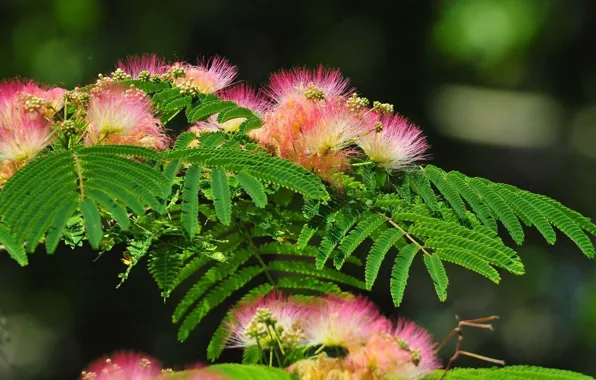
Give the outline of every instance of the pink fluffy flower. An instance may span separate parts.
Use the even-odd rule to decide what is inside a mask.
[[[160,150],[165,148],[168,140],[161,122],[153,115],[151,101],[143,92],[133,88],[126,90],[118,86],[111,86],[92,96],[87,111],[88,133],[85,141],[87,145],[102,144],[117,144],[142,146]]]
[[[353,348],[345,359],[347,367],[360,376],[371,375],[377,378],[409,378],[411,377],[398,376],[411,371],[410,366],[414,365],[412,354],[407,350],[402,347],[396,338],[388,334],[374,334],[368,340],[365,345]]]
[[[165,74],[170,67],[165,60],[154,54],[143,54],[145,55],[130,56],[118,62],[117,67],[123,71],[134,79],[138,79],[140,74],[145,72],[149,74],[149,76]]]
[[[305,327],[307,345],[312,346],[324,345],[329,347],[340,346],[349,349],[366,343],[371,335],[390,331],[390,322],[384,317],[373,303],[361,297],[350,299],[345,299],[329,296],[323,303],[312,311],[308,322]]]
[[[314,109],[314,114],[310,123],[302,126],[302,137],[305,153],[309,155],[316,154],[322,155],[328,152],[337,152],[342,150],[357,142],[360,137],[368,131],[368,127],[361,118],[355,117],[345,106],[334,103],[327,103]]]
[[[184,77],[176,79],[176,84],[189,83],[195,87],[199,93],[208,94],[216,92],[230,85],[237,74],[237,68],[229,63],[227,60],[220,57],[215,57],[208,60],[200,62],[198,66],[186,65],[183,66],[185,73]]]
[[[419,361],[417,365],[411,369],[413,374],[421,374],[426,373],[441,367],[440,362],[434,350],[436,346],[429,332],[415,323],[404,319],[399,319],[396,327],[393,332],[393,336],[397,337],[407,344],[408,349],[419,357]]]
[[[26,160],[30,160],[50,143],[52,134],[50,123],[43,119],[38,117],[32,117],[24,111],[22,112],[15,112],[8,123],[0,121],[0,160],[21,161]]]
[[[160,374],[161,369],[159,363],[154,359],[144,355],[134,353],[122,352],[108,358],[101,359],[91,364],[88,369],[82,372],[81,377],[82,380],[149,380],[156,379]]]
[[[55,110],[62,107],[63,97],[65,90],[57,88],[43,88],[32,82],[26,82],[13,80],[0,83],[0,160],[8,160],[16,162],[31,159],[51,142],[52,130],[48,116],[52,116]]]
[[[244,84],[238,84],[218,92],[217,95],[223,100],[233,101],[240,106],[250,109],[258,115],[263,115],[269,106],[267,101],[262,94],[251,87]],[[238,132],[240,125],[247,119],[243,117],[234,118],[221,123],[217,121],[218,114],[212,116],[206,121],[197,122],[189,131],[196,133],[200,133],[206,131],[213,131],[222,130],[230,132]]]
[[[290,299],[285,299],[281,293],[273,293],[250,303],[245,303],[234,309],[232,321],[227,325],[230,332],[228,340],[228,347],[234,348],[254,346],[258,344],[262,347],[273,345],[272,339],[279,338],[282,342],[300,346],[303,342],[303,324],[308,312],[308,308]]]
[[[425,138],[422,134],[421,130],[400,115],[392,115],[388,114],[381,116],[376,123],[377,131],[374,130],[364,135],[359,139],[358,143],[368,157],[379,166],[387,169],[400,170],[417,161],[424,159],[428,145]]]
[[[307,98],[313,100],[330,100],[340,96],[348,95],[350,92],[348,80],[344,78],[338,70],[325,68],[319,65],[316,70],[311,70],[304,68],[297,68],[287,71],[282,71],[272,75],[268,83],[266,90],[267,95],[275,102],[279,104],[289,101],[294,101],[301,98]]]

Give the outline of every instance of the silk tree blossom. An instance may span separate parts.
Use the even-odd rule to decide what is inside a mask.
[[[32,82],[15,81],[0,82],[0,160],[8,160],[13,162],[9,165],[13,170],[3,170],[3,176],[6,180],[8,173],[14,173],[14,169],[23,165],[18,162],[30,160],[51,142],[52,132],[51,121],[47,118],[53,114],[55,109],[61,108],[65,91],[58,88],[43,88]]]
[[[215,57],[208,60],[203,60],[197,66],[189,65],[181,65],[185,75],[174,80],[179,87],[187,89],[189,93],[193,91],[202,94],[211,94],[223,89],[231,84],[237,75],[237,68],[229,63],[226,59],[219,57]]]
[[[161,372],[160,364],[154,359],[144,355],[132,353],[123,352],[107,358],[101,359],[91,364],[81,375],[81,380],[152,380],[158,378]]]
[[[349,349],[366,343],[370,336],[379,333],[388,332],[391,327],[390,322],[384,317],[373,303],[361,297],[350,299],[345,299],[328,296],[321,305],[313,309],[308,322],[305,327],[307,346],[317,346],[321,345],[329,347],[339,346]]]
[[[341,96],[349,95],[351,91],[349,87],[349,81],[340,74],[339,70],[324,68],[323,65],[314,70],[310,70],[305,68],[297,68],[287,71],[282,71],[272,75],[266,87],[266,93],[275,103],[280,104],[287,102],[299,101],[305,98],[311,100],[331,100]]]
[[[421,130],[400,115],[395,115],[385,114],[375,122],[376,130],[364,135],[358,140],[358,144],[369,158],[380,167],[392,170],[401,170],[415,162],[424,159],[428,145],[425,138],[422,134]]]
[[[361,136],[368,132],[368,125],[360,118],[355,117],[346,107],[340,104],[331,103],[327,103],[323,106],[316,107],[310,123],[302,127],[303,140],[305,153],[309,155],[314,154],[322,155],[328,152],[338,152],[356,143]]]
[[[0,120],[0,160],[8,160],[16,162],[23,161],[29,161],[42,150],[51,142],[52,133],[51,124],[45,120],[39,117],[32,117],[24,111],[16,112],[11,116],[10,124]]]
[[[258,92],[253,88],[245,84],[238,84],[218,92],[217,95],[223,100],[233,101],[241,107],[247,108],[251,110],[258,116],[263,115],[269,107],[269,103],[262,93]],[[196,133],[200,133],[206,131],[212,131],[223,130],[229,132],[238,132],[240,125],[247,119],[243,117],[234,118],[221,123],[217,121],[218,114],[211,116],[208,120],[197,122],[189,131]]]
[[[310,309],[291,299],[285,299],[281,293],[273,293],[254,302],[241,304],[232,312],[232,320],[228,325],[229,335],[227,346],[232,348],[247,347],[259,345],[263,348],[274,346],[274,342],[278,340],[285,345],[300,346],[304,344],[304,331],[302,325],[306,319]]]
[[[171,66],[163,59],[154,54],[145,54],[143,55],[131,56],[118,62],[117,67],[120,70],[135,79],[148,80],[152,78],[158,77],[166,73]]]
[[[392,335],[398,338],[407,349],[418,357],[418,362],[416,366],[409,366],[410,375],[419,377],[424,374],[436,369],[441,368],[440,362],[435,352],[436,342],[435,344],[429,332],[415,323],[404,319],[399,319],[392,333]]]
[[[85,141],[86,145],[103,144],[115,144],[143,146],[160,150],[166,147],[168,140],[161,122],[154,116],[151,101],[143,92],[132,87],[128,90],[116,85],[113,85],[90,97],[86,120],[88,124],[88,133]]]
[[[365,345],[353,348],[345,359],[347,367],[359,378],[406,379],[416,378],[410,376],[411,366],[416,367],[416,362],[417,356],[403,347],[395,337],[385,333],[371,335]]]

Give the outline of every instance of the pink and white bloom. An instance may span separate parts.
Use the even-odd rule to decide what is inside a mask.
[[[408,348],[411,352],[415,352],[418,356],[419,360],[416,366],[411,368],[410,374],[420,376],[436,369],[441,368],[441,364],[435,352],[436,344],[429,332],[415,323],[404,319],[399,319],[395,328],[391,334],[400,339],[407,344]]]
[[[87,145],[102,144],[117,144],[142,146],[160,150],[165,148],[168,140],[161,122],[154,116],[151,101],[142,91],[132,88],[127,90],[119,86],[113,85],[96,94],[91,96],[87,111],[88,133],[85,141]]]
[[[303,330],[303,325],[307,317],[309,310],[304,305],[290,299],[285,299],[281,293],[276,292],[268,295],[253,302],[240,305],[233,311],[232,321],[227,325],[230,333],[228,340],[227,346],[232,348],[247,347],[257,345],[257,336],[263,336],[259,340],[258,344],[262,347],[267,347],[272,344],[270,334],[275,337],[276,333],[284,342],[284,334],[292,334],[292,338],[299,338],[289,343],[300,346],[304,343],[301,334]],[[267,314],[275,326],[276,331],[270,331],[268,326],[260,320],[258,314]]]
[[[152,380],[158,378],[161,370],[159,362],[152,358],[141,354],[122,352],[111,357],[98,360],[90,365],[81,375],[81,380]]]
[[[266,87],[266,93],[275,103],[280,104],[289,101],[294,101],[306,98],[313,100],[330,100],[340,96],[348,95],[352,91],[349,87],[349,81],[341,75],[340,71],[319,66],[315,69],[311,70],[304,68],[295,68],[291,70],[280,72],[272,75]]]
[[[211,94],[223,89],[231,84],[237,75],[237,68],[229,63],[226,59],[219,57],[214,57],[210,59],[201,61],[197,66],[189,65],[181,65],[185,72],[184,77],[175,79],[177,84],[188,83],[195,87],[199,93],[206,94]]]
[[[331,152],[337,152],[343,150],[356,143],[361,136],[368,132],[368,126],[361,118],[355,117],[344,105],[333,103],[327,103],[321,106],[316,107],[310,123],[302,126],[302,137],[304,148],[304,152],[308,155],[317,154],[321,155]]]
[[[19,112],[14,112],[9,122],[4,121],[0,121],[0,160],[8,160],[17,162],[30,160],[47,146],[51,142],[52,132],[50,123],[39,117],[33,117],[23,110]]]
[[[8,160],[16,162],[30,160],[50,143],[52,135],[51,123],[47,118],[62,107],[65,90],[57,88],[43,88],[32,82],[13,80],[0,82],[0,160]]]
[[[384,317],[373,303],[361,297],[350,299],[345,299],[328,296],[323,303],[314,308],[308,322],[305,327],[307,346],[317,346],[321,345],[330,347],[339,346],[349,348],[365,344],[372,335],[390,331],[391,323]]]
[[[392,170],[401,170],[415,162],[425,158],[425,153],[429,146],[420,129],[401,116],[387,114],[380,117],[376,123],[377,129],[365,134],[358,140],[358,144],[369,158],[374,162],[381,167]]]
[[[247,108],[251,110],[257,115],[263,115],[269,107],[268,101],[262,93],[258,92],[253,88],[245,84],[238,84],[220,91],[216,94],[223,100],[233,101],[241,107]],[[221,123],[217,121],[218,114],[211,116],[208,120],[197,122],[189,131],[197,134],[201,132],[223,130],[229,132],[238,132],[240,125],[247,119],[243,117],[234,118]]]
[[[145,72],[152,76],[165,74],[169,69],[171,65],[167,64],[165,60],[154,54],[143,54],[145,55],[130,56],[118,62],[117,67],[129,75],[134,79],[138,79],[140,74]]]

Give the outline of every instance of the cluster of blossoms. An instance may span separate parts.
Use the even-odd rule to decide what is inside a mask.
[[[110,357],[100,359],[89,365],[87,369],[81,373],[81,380],[166,380],[170,378],[180,378],[191,380],[226,380],[219,375],[211,373],[199,365],[184,371],[184,376],[180,377],[180,372],[174,372],[171,368],[162,369],[160,363],[156,360],[147,356],[133,353],[123,352]]]
[[[306,379],[350,379],[354,380],[375,379],[418,379],[441,366],[434,352],[435,345],[429,333],[412,322],[401,320],[394,323],[382,316],[374,304],[360,297],[339,298],[334,296],[304,300],[283,297],[280,293],[274,293],[253,302],[242,304],[232,311],[232,319],[229,323],[228,348],[256,348],[261,352],[272,351],[292,358],[292,353],[313,351],[313,357],[300,359],[288,367],[288,371]],[[333,358],[327,357],[326,348],[346,353]]]
[[[116,70],[109,75],[100,75],[94,84],[71,91],[41,86],[31,82],[16,80],[0,82],[0,186],[21,167],[49,145],[58,144],[67,149],[79,143],[87,145],[102,144],[122,144],[142,146],[158,150],[166,149],[171,141],[160,118],[164,116],[156,110],[149,96],[133,85],[125,85],[123,81],[130,80],[153,82],[168,82],[179,89],[182,95],[213,95],[251,110],[262,119],[262,128],[250,131],[249,135],[272,153],[301,165],[332,183],[335,174],[347,170],[355,159],[368,158],[368,162],[387,170],[401,170],[416,161],[424,158],[427,144],[419,129],[404,118],[394,113],[392,105],[376,102],[371,106],[366,98],[358,97],[338,71],[321,68],[315,70],[299,69],[283,71],[273,75],[263,89],[258,91],[242,83],[233,84],[238,69],[220,57],[199,61],[195,66],[181,62],[169,63],[152,54],[128,58],[118,63]],[[219,123],[215,114],[206,121],[200,121],[189,127],[189,131],[197,134],[214,131],[237,132],[246,118],[239,117]]]

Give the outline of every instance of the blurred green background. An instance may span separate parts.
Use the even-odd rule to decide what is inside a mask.
[[[398,111],[422,127],[432,145],[433,164],[552,196],[595,220],[596,214],[596,3],[592,0],[410,0],[379,2],[345,1],[209,1],[191,0],[156,2],[89,0],[0,0],[0,78],[21,76],[68,87],[93,81],[97,74],[111,71],[119,57],[151,51],[171,59],[195,60],[199,56],[223,55],[240,67],[240,78],[255,85],[264,81],[270,72],[294,65],[326,64],[340,68],[365,97],[393,103]],[[179,345],[170,317],[173,305],[163,303],[156,287],[145,269],[137,266],[124,286],[116,291],[117,276],[124,268],[117,250],[92,263],[96,255],[85,249],[74,252],[65,248],[51,257],[36,253],[28,268],[20,268],[5,255],[0,256],[0,310],[6,315],[13,342],[3,347],[18,372],[12,371],[0,358],[0,379],[73,379],[90,360],[118,349],[145,351],[170,365],[182,366],[205,360],[206,343],[225,307],[199,327],[187,342]],[[393,309],[388,290],[389,267],[371,295],[387,314],[414,319],[429,329],[438,341],[455,326],[454,314],[467,318],[499,314],[495,332],[468,330],[463,344],[466,350],[506,360],[509,364],[535,364],[596,374],[596,263],[585,258],[563,235],[555,247],[547,246],[537,233],[529,232],[527,244],[519,249],[527,268],[526,276],[505,275],[500,286],[450,265],[449,301],[440,304],[420,262],[413,270],[402,308]],[[480,361],[464,358],[456,363],[461,366],[487,366]],[[446,359],[453,353],[451,345],[441,353]],[[235,360],[238,353],[228,353],[225,359]]]

